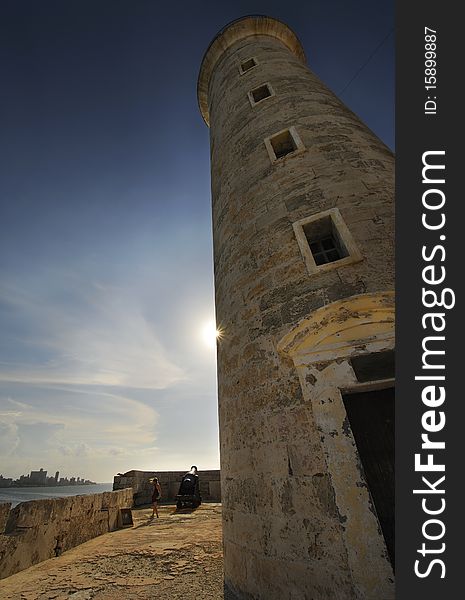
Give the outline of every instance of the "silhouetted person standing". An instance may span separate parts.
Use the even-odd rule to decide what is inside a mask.
[[[158,509],[158,503],[161,498],[161,487],[158,479],[159,478],[155,477],[149,480],[153,484],[152,501],[152,513],[151,517],[152,519],[156,513],[157,518],[159,518]]]

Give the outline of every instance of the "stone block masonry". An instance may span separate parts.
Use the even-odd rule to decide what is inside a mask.
[[[212,209],[216,320],[223,335],[218,340],[218,389],[225,585],[238,600],[280,600],[287,597],[302,600],[393,600],[394,580],[386,539],[392,529],[393,503],[387,508],[379,501],[392,491],[390,439],[384,433],[392,419],[383,420],[378,389],[392,389],[393,380],[359,382],[352,366],[352,358],[382,355],[394,349],[394,154],[307,68],[303,47],[288,26],[270,17],[254,15],[238,19],[222,29],[208,47],[201,65],[198,81],[198,105],[210,132]],[[356,444],[353,425],[365,432],[359,421],[350,421],[344,402],[353,402],[354,412],[361,420],[365,413],[360,404],[362,392],[369,394],[378,426],[365,431],[384,459],[372,465]],[[250,95],[265,85],[274,92],[253,104]],[[383,482],[366,477],[364,458],[374,474],[382,471]]]
[[[158,477],[162,490],[162,502],[175,502],[178,493],[181,480],[186,471],[168,471],[158,472],[154,471],[150,472],[146,471],[131,470],[121,475],[114,476],[113,490],[131,487],[133,491],[133,498],[134,506],[143,506],[151,503],[153,487],[149,480],[151,477]],[[220,470],[208,470],[206,471],[199,471],[200,491],[203,502],[221,502]]]
[[[10,511],[11,503],[0,504],[0,579],[5,578],[44,560],[60,555],[67,550],[93,538],[121,527],[120,509],[132,507],[132,488],[105,493],[30,501],[21,503]]]

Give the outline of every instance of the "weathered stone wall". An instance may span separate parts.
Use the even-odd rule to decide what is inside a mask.
[[[239,598],[272,599],[285,598],[389,600],[394,597],[392,571],[346,418],[342,423],[340,387],[357,384],[345,356],[393,347],[392,291],[394,284],[394,159],[391,151],[304,65],[298,42],[287,43],[291,34],[276,36],[277,26],[253,17],[232,25],[236,35],[223,31],[207,52],[199,78],[199,104],[210,127],[213,225],[217,325],[224,333],[218,344],[218,377],[222,492],[223,496],[225,583]],[[296,221],[335,207],[339,210],[361,254],[362,260],[309,275],[292,226]],[[272,163],[263,140],[288,127],[295,127],[305,149]],[[252,107],[247,94],[262,83],[270,83],[276,94]],[[329,305],[334,311],[304,328],[305,322]],[[254,56],[258,65],[241,75],[240,63]],[[344,340],[342,355],[333,350]],[[337,404],[336,417],[326,407]],[[340,300],[349,307],[338,310]],[[315,338],[315,322],[321,337]],[[326,334],[331,344],[323,346]],[[208,111],[205,105],[206,78]],[[296,339],[286,339],[294,331]]]
[[[161,502],[175,502],[178,493],[181,480],[186,471],[152,472],[132,470],[122,475],[114,476],[113,490],[131,487],[133,491],[134,505],[139,506],[151,503],[153,490],[153,486],[149,481],[150,478],[157,476],[159,480],[162,490],[162,498]],[[201,498],[203,502],[221,502],[220,470],[199,471],[199,482]]]
[[[55,556],[90,539],[121,527],[120,509],[132,507],[132,489],[124,489],[119,491],[96,494],[30,501],[21,503],[10,511],[10,504],[0,504],[0,579],[7,577],[32,565]]]

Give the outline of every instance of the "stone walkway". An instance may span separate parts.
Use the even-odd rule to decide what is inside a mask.
[[[5,600],[152,600],[156,599],[177,600],[183,599],[198,600],[223,599],[223,571],[221,517],[221,504],[203,504],[195,512],[185,511],[176,514],[174,506],[161,506],[159,519],[150,519],[151,509],[133,510],[134,527],[103,535],[66,552],[60,557],[47,560],[15,575],[0,581],[0,599]]]

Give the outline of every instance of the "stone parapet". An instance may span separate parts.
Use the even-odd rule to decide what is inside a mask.
[[[158,477],[162,490],[162,498],[161,502],[175,502],[178,493],[181,480],[186,471],[168,471],[158,472],[154,471],[150,472],[146,471],[132,470],[121,475],[114,476],[113,490],[116,490],[127,487],[131,487],[133,491],[133,498],[134,506],[141,506],[151,503],[153,487],[149,480],[153,477]],[[200,492],[203,502],[221,502],[220,471],[218,470],[199,471],[200,488]]]
[[[122,527],[120,509],[132,507],[132,490],[128,488],[116,491],[87,495],[29,501],[21,503],[10,510],[11,504],[0,504],[0,579],[10,576],[37,563],[59,555],[65,551],[93,538]]]

